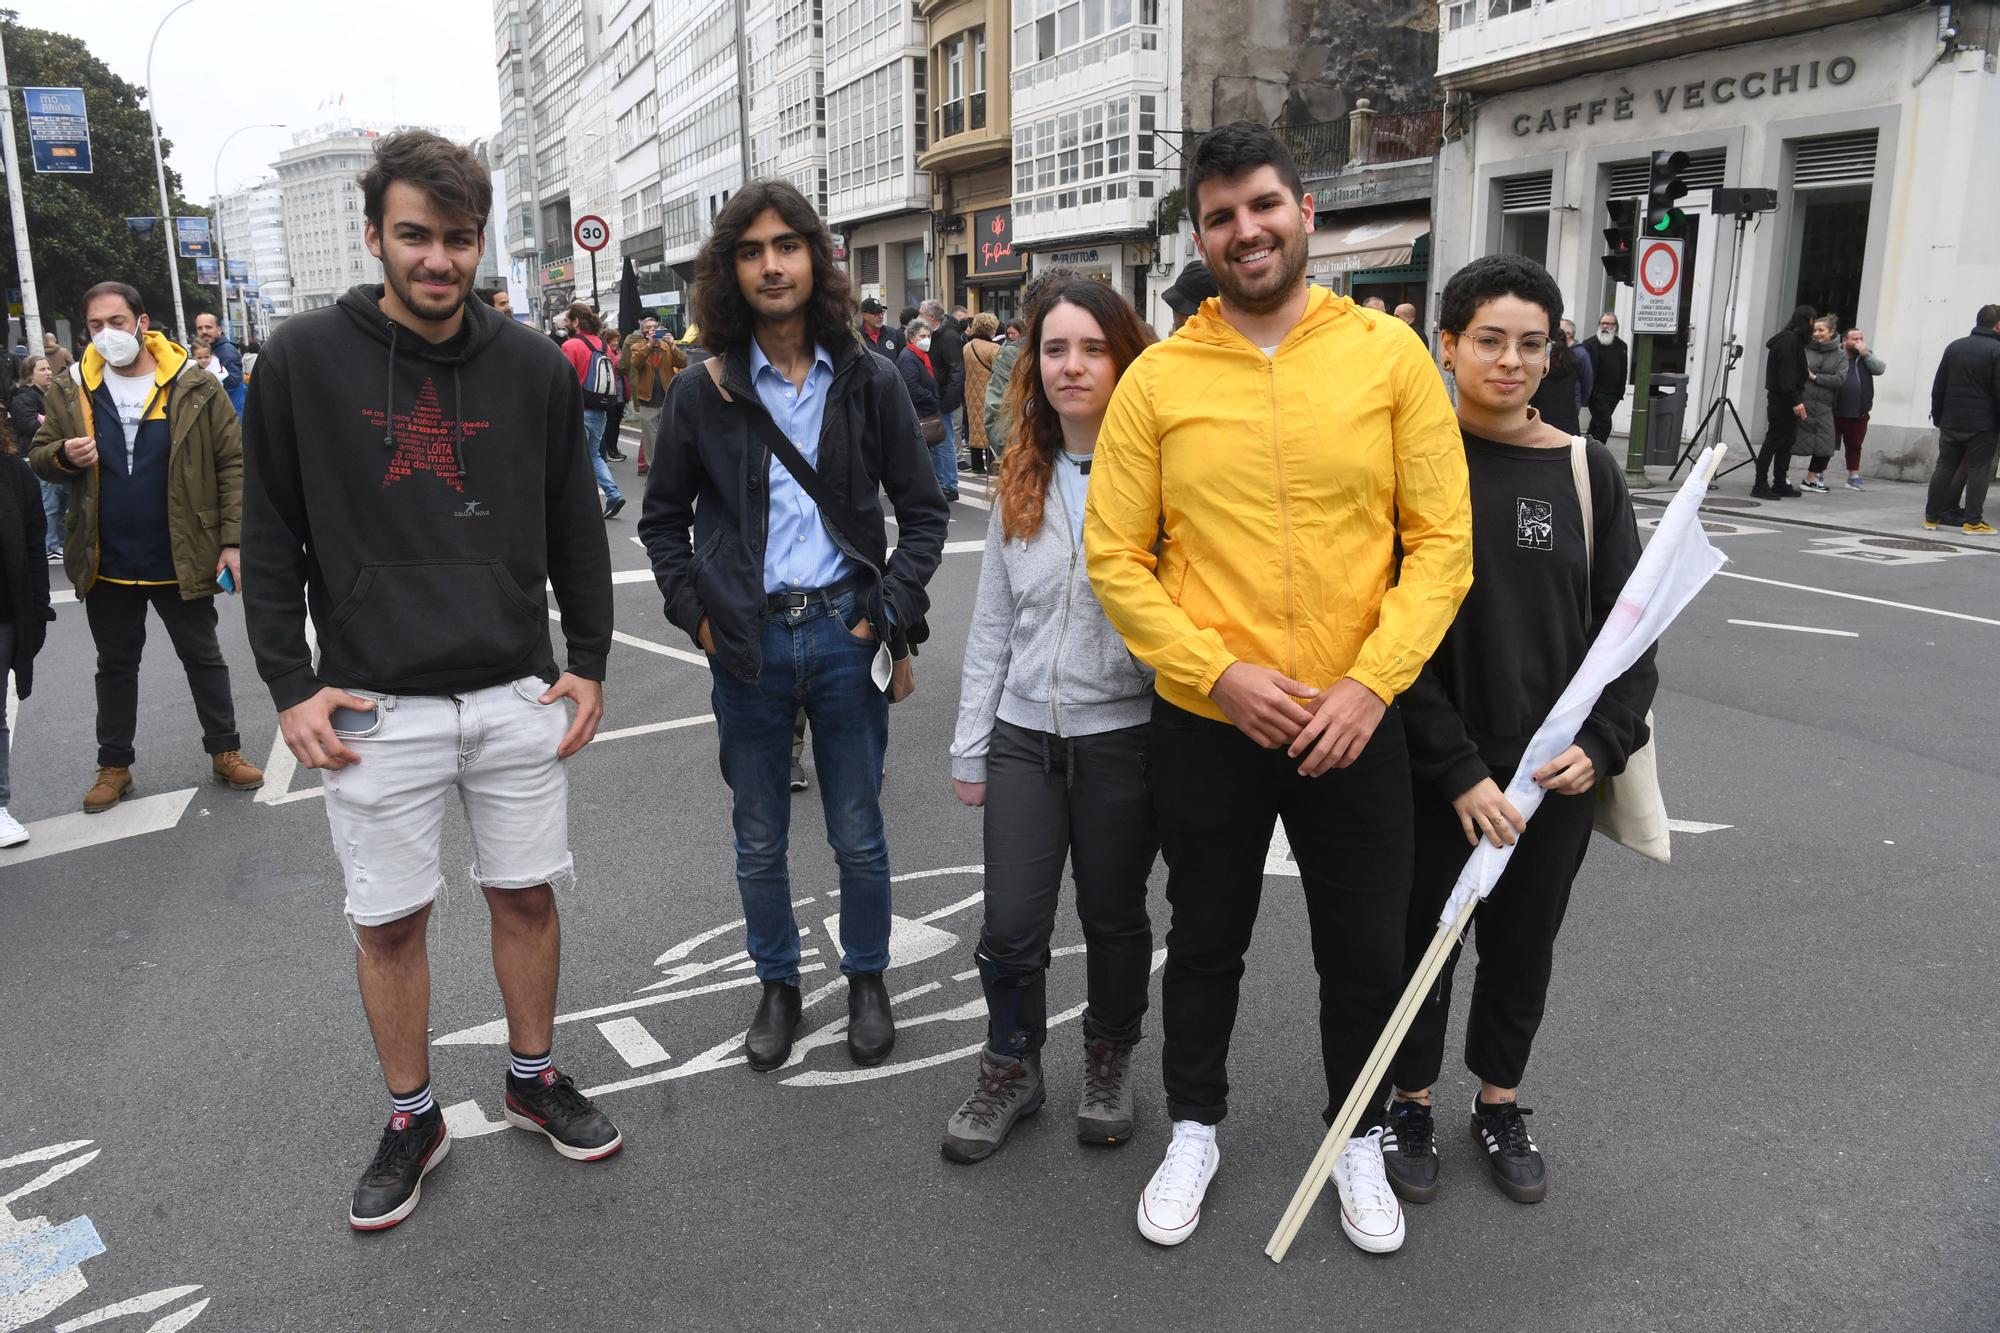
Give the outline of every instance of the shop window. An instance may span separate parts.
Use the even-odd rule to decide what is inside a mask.
[[[1546,211],[1508,213],[1503,217],[1500,252],[1521,256],[1545,264],[1548,258],[1549,218]]]

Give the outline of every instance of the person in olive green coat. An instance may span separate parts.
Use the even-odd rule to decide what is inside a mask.
[[[111,281],[87,291],[82,305],[92,340],[76,380],[60,376],[49,392],[29,462],[38,477],[69,488],[63,567],[86,611],[97,650],[97,778],[83,800],[87,814],[110,809],[132,787],[139,672],[149,605],[164,624],[187,673],[214,779],[241,791],[261,787],[264,776],[241,755],[228,673],[217,636],[216,594],[238,586],[243,452],[238,418],[219,382],[165,336],[152,331],[138,291]]]

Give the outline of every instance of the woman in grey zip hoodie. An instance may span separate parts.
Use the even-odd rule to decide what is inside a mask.
[[[1019,1119],[1041,1108],[1045,1095],[1040,1055],[1047,1028],[1045,979],[1065,860],[1072,866],[1087,954],[1088,1003],[1083,1018],[1085,1069],[1076,1132],[1084,1144],[1117,1145],[1131,1137],[1134,1123],[1130,1065],[1147,1002],[1152,948],[1146,885],[1158,849],[1144,773],[1154,674],[1130,655],[1092,593],[1081,548],[1084,505],[1096,436],[1118,378],[1154,336],[1123,297],[1096,280],[1064,279],[1034,309],[1008,396],[1011,448],[1002,462],[963,671],[959,715],[951,752],[958,799],[985,811],[985,916],[976,956],[989,1012],[989,1039],[980,1055],[975,1090],[948,1122],[941,1151],[950,1160],[971,1164],[993,1154]]]

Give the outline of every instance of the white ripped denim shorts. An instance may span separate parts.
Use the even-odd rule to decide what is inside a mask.
[[[433,901],[443,887],[441,838],[448,797],[456,791],[469,823],[474,860],[470,875],[481,888],[512,889],[545,884],[567,887],[575,878],[567,836],[566,766],[556,753],[575,713],[567,699],[546,706],[536,702],[548,687],[537,677],[528,678],[459,695],[385,695],[360,689],[349,692],[377,701],[371,714],[337,714],[336,734],[361,760],[341,770],[323,770],[322,781],[332,838],[344,871],[347,915],[356,926],[378,926],[409,916]]]

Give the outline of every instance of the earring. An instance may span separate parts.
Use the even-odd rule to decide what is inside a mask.
[[[1452,372],[1454,368],[1452,360],[1447,357],[1442,364],[1442,369],[1446,372]]]

